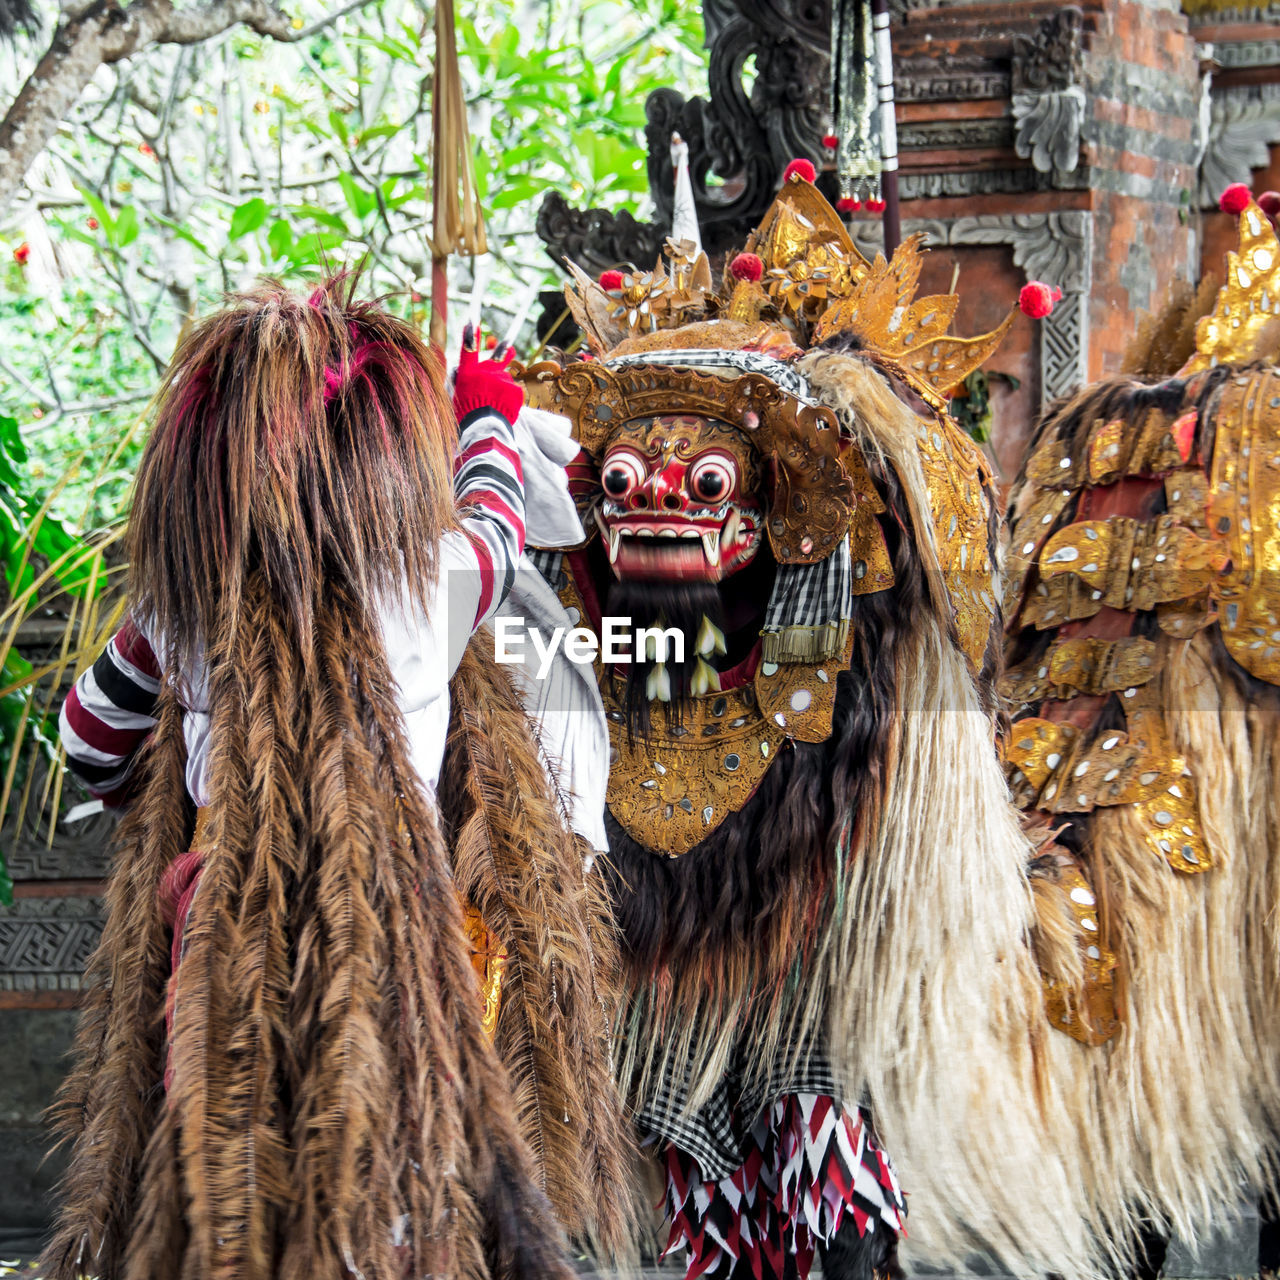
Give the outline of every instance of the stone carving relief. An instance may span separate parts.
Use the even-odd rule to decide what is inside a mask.
[[[674,181],[670,153],[671,135],[678,132],[689,145],[690,175],[705,248],[713,255],[739,243],[769,207],[787,162],[800,155],[819,162],[827,123],[830,31],[830,0],[707,0],[703,7],[709,52],[709,99],[689,98],[669,87],[653,92],[646,103],[649,183],[657,214],[651,225],[597,210],[575,211],[554,193],[547,196],[538,216],[537,231],[558,264],[568,255],[590,270],[626,261],[651,264],[671,225]],[[753,59],[755,73],[748,90],[746,68]]]
[[[658,223],[642,223],[626,210],[616,213],[599,208],[584,210],[573,208],[560,192],[547,193],[537,214],[536,231],[560,267],[568,257],[592,275],[627,262],[649,267],[657,260],[665,237],[664,229]]]
[[[1085,113],[1085,93],[1079,82],[1083,75],[1083,12],[1075,6],[1067,6],[1042,21],[1036,36],[1015,36],[1010,88],[1015,128],[1015,152],[1022,159],[1030,158],[1036,170],[1043,173],[1075,171],[1079,161],[1081,135]]]
[[[1219,195],[1225,187],[1234,182],[1250,183],[1253,169],[1265,167],[1270,163],[1270,145],[1280,141],[1280,86],[1257,86],[1246,90],[1246,95],[1213,96],[1207,144],[1201,163],[1198,197],[1200,208],[1216,207]]]
[[[32,994],[79,990],[84,967],[102,934],[105,907],[98,896],[20,897],[12,906],[0,912],[0,1005],[5,992]]]
[[[56,879],[99,879],[106,875],[108,846],[116,819],[112,811],[101,811],[71,823],[61,818],[51,843],[46,819],[38,818],[32,803],[20,827],[10,820],[0,832],[0,842],[10,876],[16,881]],[[63,813],[84,797],[69,777],[63,780]],[[44,793],[47,765],[41,760],[35,764],[36,773],[32,783],[32,796]]]

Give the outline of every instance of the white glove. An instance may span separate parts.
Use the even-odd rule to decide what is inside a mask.
[[[530,547],[555,548],[579,545],[586,538],[570,491],[565,467],[579,453],[579,445],[572,439],[570,421],[563,416],[525,406],[520,412],[513,425],[516,447],[521,459],[526,501],[526,545]]]

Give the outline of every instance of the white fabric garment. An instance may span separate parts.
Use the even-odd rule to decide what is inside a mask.
[[[390,672],[400,691],[399,704],[404,714],[410,758],[428,791],[434,794],[444,754],[450,711],[448,684],[470,639],[480,597],[479,567],[474,547],[462,533],[451,533],[440,541],[440,573],[426,613],[416,608],[407,591],[379,609]],[[201,807],[211,801],[208,787],[210,742],[207,677],[204,668],[192,676],[185,676],[180,686],[184,708],[184,734],[188,753],[187,784],[195,803]],[[146,634],[154,650],[163,652],[153,635]]]
[[[510,653],[521,653],[523,660],[508,666],[538,737],[540,756],[564,807],[573,830],[585,838],[597,852],[607,851],[604,814],[609,768],[610,744],[604,710],[593,665],[570,662],[560,644],[545,678],[538,679],[539,658],[528,636],[536,629],[548,645],[556,628],[563,628],[562,638],[574,625],[559,599],[526,555],[522,560],[512,590],[494,617],[513,620],[505,634],[522,638],[508,645]]]
[[[521,411],[514,426],[516,446],[521,458],[526,500],[526,546],[558,548],[581,545],[585,537],[576,506],[567,488],[565,468],[578,454],[580,445],[571,437],[571,424],[566,417],[543,410],[527,407]]]

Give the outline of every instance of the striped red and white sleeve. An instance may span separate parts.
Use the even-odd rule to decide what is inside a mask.
[[[479,566],[479,590],[473,630],[492,615],[510,591],[525,542],[525,498],[523,473],[512,426],[492,409],[481,409],[467,415],[460,424],[459,451],[455,466],[455,493],[466,538],[474,553]]]
[[[64,702],[60,715],[60,734],[69,769],[86,784],[91,793],[108,804],[123,802],[127,797],[127,780],[135,754],[156,724],[154,714],[160,686],[161,668],[143,631],[131,620],[127,620],[89,670],[81,676]]]

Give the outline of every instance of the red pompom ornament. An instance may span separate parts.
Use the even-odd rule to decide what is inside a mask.
[[[98,231],[100,224],[96,217],[91,216],[87,220],[87,226],[92,231]]]
[[[869,212],[878,213],[882,213],[887,205],[883,199],[875,198],[867,199],[866,206]]]
[[[792,160],[787,166],[784,172],[783,179],[784,183],[791,181],[793,177],[797,177],[806,182],[813,183],[816,178],[816,169],[812,162],[804,158],[798,158]]]
[[[13,256],[16,262],[20,265],[25,265],[30,257],[30,245],[26,242],[22,242],[13,252]]]
[[[839,141],[838,137],[832,134],[827,134],[822,139],[823,145],[826,149],[831,150],[837,149],[839,145]]]
[[[1280,192],[1274,191],[1268,191],[1263,193],[1257,198],[1257,202],[1262,211],[1270,218],[1274,219],[1280,212]]]
[[[750,282],[757,282],[762,278],[764,269],[762,259],[755,253],[740,253],[731,261],[729,269],[731,274],[736,280]]]
[[[850,197],[842,197],[837,202],[837,209],[842,212],[851,212],[860,210],[862,207],[862,202],[856,198]]]
[[[1251,193],[1249,187],[1243,183],[1234,183],[1226,187],[1219,198],[1219,208],[1228,214],[1237,215],[1247,207],[1251,200]]]
[[[608,293],[622,288],[623,274],[620,270],[607,270],[602,272],[599,278],[600,287]]]
[[[1033,319],[1043,319],[1051,314],[1055,304],[1062,296],[1061,289],[1039,281],[1032,281],[1022,287],[1019,294],[1018,304],[1022,312]]]
[[[486,339],[485,345],[487,350],[492,350],[496,349],[498,342],[497,336],[494,334],[490,334]]]

